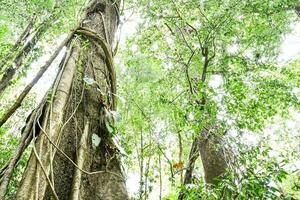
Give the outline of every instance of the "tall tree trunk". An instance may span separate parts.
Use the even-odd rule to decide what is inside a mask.
[[[109,3],[104,0],[93,0],[87,9],[86,15],[81,24],[82,30],[70,45],[69,54],[61,74],[57,78],[57,82],[52,89],[54,92],[53,99],[44,110],[43,119],[40,133],[34,133],[36,136],[35,145],[16,196],[16,200],[47,199],[55,198],[60,200],[79,199],[124,200],[128,198],[120,163],[118,150],[111,139],[111,131],[112,121],[110,112],[114,107],[115,81],[111,60],[111,48],[118,21],[117,11],[118,1]],[[100,138],[99,141],[93,138]]]
[[[208,128],[202,126],[202,130],[197,137],[194,138],[190,152],[187,168],[185,174],[184,181],[184,185],[192,183],[193,174],[195,163],[200,154],[204,170],[205,178],[206,183],[213,184],[217,183],[217,178],[221,176],[226,170],[227,166],[225,159],[225,155],[223,149],[221,137],[223,136],[213,133],[218,131],[218,126],[211,126],[207,123]],[[204,58],[203,63],[203,67],[200,82],[205,85],[207,77],[207,72],[210,63],[215,56],[215,50],[210,50],[207,45],[202,46],[200,42],[201,49],[201,53]],[[190,79],[187,72],[187,77],[189,82],[190,90],[191,94],[198,93],[202,93],[201,95],[197,94],[197,95],[202,96],[201,99],[196,99],[195,102],[201,111],[204,113],[207,99],[204,88],[201,88],[202,91],[194,90],[189,79]],[[179,194],[178,199],[183,200],[185,195],[182,191]],[[193,51],[191,59],[195,53]],[[212,45],[214,47],[214,40]]]
[[[184,179],[184,184],[188,184],[192,183],[192,179],[194,167],[196,161],[200,155],[202,163],[204,170],[205,179],[206,183],[211,184],[216,184],[221,176],[225,173],[228,165],[227,164],[228,160],[226,160],[227,156],[227,151],[224,147],[224,145],[221,134],[217,133],[218,129],[215,125],[215,127],[204,128],[200,135],[194,139],[190,152],[188,164]]]

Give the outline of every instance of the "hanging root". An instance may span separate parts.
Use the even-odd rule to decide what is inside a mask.
[[[45,109],[49,94],[49,90],[45,95],[43,99],[36,109],[32,111],[32,112],[27,118],[25,127],[22,130],[21,134],[22,136],[18,147],[15,151],[14,155],[8,162],[0,171],[0,199],[3,199],[6,193],[9,182],[13,173],[13,171],[21,157],[23,153],[33,139],[33,132],[39,132],[40,128],[39,130],[38,124],[39,125],[42,119],[44,124],[45,123],[48,115],[50,111]],[[67,59],[66,60],[66,55],[64,55],[60,66],[59,77],[58,75],[59,78],[61,74],[64,68],[63,68],[62,64],[64,64]],[[57,83],[57,81],[55,81],[54,86],[54,88]],[[42,115],[46,118],[43,119]]]
[[[100,46],[104,52],[106,57],[106,63],[108,71],[109,71],[110,87],[112,99],[111,106],[112,110],[115,110],[116,108],[116,97],[115,99],[116,91],[116,76],[114,67],[112,54],[110,49],[111,49],[107,43],[104,38],[103,38],[98,34],[88,28],[80,27],[76,30],[76,33],[82,35],[91,39],[97,42],[98,46],[99,44]]]
[[[42,66],[37,74],[34,78],[24,89],[14,103],[4,114],[0,119],[0,128],[12,115],[21,105],[24,99],[30,91],[35,84],[37,83],[44,73],[49,67],[58,55],[63,48],[63,47],[67,45],[73,36],[74,35],[74,31],[72,31],[67,37],[59,46],[55,51],[48,61]]]
[[[35,130],[37,126],[36,127],[35,121],[39,121],[43,113],[47,98],[47,94],[45,96],[40,104],[37,109],[33,110],[29,117],[29,119],[27,123],[22,132],[22,136],[18,147],[15,151],[14,155],[5,166],[1,169],[0,174],[0,199],[3,199],[6,193],[9,182],[13,173],[13,171],[21,157],[23,153],[30,143],[33,137],[32,134],[33,130]]]
[[[109,171],[100,171],[90,172],[83,169],[76,164],[66,153],[62,150],[52,141],[50,137],[45,131],[46,130],[42,130],[43,133],[49,141],[51,145],[59,151],[65,158],[70,161],[72,165],[82,172],[88,175],[92,175],[104,173],[109,173],[118,177],[122,179],[123,180],[125,179],[122,176],[122,175]]]
[[[89,128],[89,121],[87,121],[85,125],[83,134],[82,135],[80,140],[78,153],[77,160],[77,164],[79,168],[83,168],[85,159],[85,151],[87,148],[87,143]],[[80,199],[79,195],[80,189],[82,172],[77,168],[76,167],[74,174],[72,186],[72,190],[71,197],[70,199],[74,200],[78,200]]]
[[[42,162],[40,156],[39,156],[35,146],[35,143],[33,146],[33,151],[36,158],[39,164],[37,167],[40,166],[44,174],[49,185],[53,195],[55,199],[55,200],[59,200],[58,196],[55,191],[54,187],[50,179]],[[35,130],[33,130],[33,135],[35,141],[36,139]],[[38,192],[35,193],[35,196],[37,200],[38,198]],[[39,172],[39,170],[36,171]],[[38,180],[37,183],[38,185]],[[37,189],[36,191],[38,191]]]

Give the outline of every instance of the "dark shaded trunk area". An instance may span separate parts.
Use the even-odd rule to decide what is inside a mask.
[[[298,7],[295,7],[296,14],[297,14],[299,18],[300,16],[300,6],[296,6]]]

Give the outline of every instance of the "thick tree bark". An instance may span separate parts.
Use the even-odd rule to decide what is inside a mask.
[[[47,200],[53,198],[53,188],[60,200],[74,199],[124,200],[128,199],[119,159],[119,153],[111,138],[111,134],[107,127],[112,125],[110,112],[114,104],[114,93],[112,89],[116,80],[111,77],[112,69],[106,60],[111,59],[103,47],[95,38],[105,38],[108,45],[112,44],[117,26],[117,13],[116,8],[118,1],[109,3],[103,0],[93,0],[88,8],[81,26],[100,36],[92,37],[82,31],[73,41],[69,57],[66,61],[63,72],[57,79],[57,85],[54,89],[53,101],[48,104],[44,114],[44,121],[38,136],[35,141],[36,154],[32,153],[16,196],[16,200],[43,199]],[[93,85],[83,82],[84,78],[94,79]],[[101,139],[97,142],[91,139],[96,137]],[[45,173],[50,178],[46,179]]]
[[[216,184],[224,173],[225,173],[228,166],[226,158],[227,158],[227,152],[225,148],[224,149],[224,144],[222,140],[223,135],[219,135],[219,133],[214,133],[219,130],[216,129],[218,128],[212,128],[205,130],[202,132],[202,136],[200,140],[199,141],[199,146],[202,163],[204,169],[205,179],[206,183],[211,184]]]
[[[184,185],[191,184],[192,182],[193,174],[195,163],[199,156],[201,156],[202,163],[204,170],[205,182],[209,184],[216,184],[221,176],[226,172],[227,168],[226,150],[224,149],[224,145],[222,141],[222,136],[215,133],[217,131],[217,128],[211,127],[202,131],[200,136],[196,137],[193,142],[191,148],[188,162],[187,167],[184,178]],[[180,192],[178,199],[183,200],[185,195],[183,192]]]

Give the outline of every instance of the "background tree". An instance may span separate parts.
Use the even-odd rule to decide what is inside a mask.
[[[196,160],[200,153],[207,183],[212,183],[231,166],[235,159],[235,147],[229,147],[227,140],[232,130],[240,132],[240,137],[250,131],[260,133],[273,117],[279,115],[285,118],[289,117],[288,105],[298,111],[299,100],[292,91],[299,86],[284,81],[284,77],[271,79],[274,74],[284,74],[277,61],[282,36],[290,30],[289,24],[297,19],[293,9],[297,1],[245,2],[230,1],[226,2],[204,1],[197,2],[169,1],[160,1],[158,2],[144,2],[140,12],[147,22],[140,26],[140,30],[129,44],[127,49],[130,53],[123,56],[128,58],[124,65],[129,69],[123,71],[125,76],[131,84],[137,83],[143,92],[134,98],[132,92],[128,93],[129,101],[136,99],[132,107],[140,106],[152,121],[151,125],[153,130],[161,120],[165,123],[166,135],[170,130],[174,135],[178,133],[171,131],[174,124],[178,124],[178,119],[173,116],[170,110],[177,101],[182,119],[186,123],[191,116],[188,126],[192,128],[192,133],[185,133],[191,141],[191,149],[184,168],[182,169],[186,171],[185,184],[192,183],[193,171]],[[149,140],[157,140],[150,131]],[[217,87],[211,86],[212,82],[217,79]],[[152,76],[152,80],[142,78]],[[178,164],[174,159],[174,153],[172,163]],[[147,93],[151,100],[147,102]],[[155,86],[157,82],[161,86]],[[172,96],[177,98],[173,101]],[[135,124],[131,126],[138,128]],[[295,80],[295,76],[290,79]],[[155,102],[153,97],[157,97]]]

